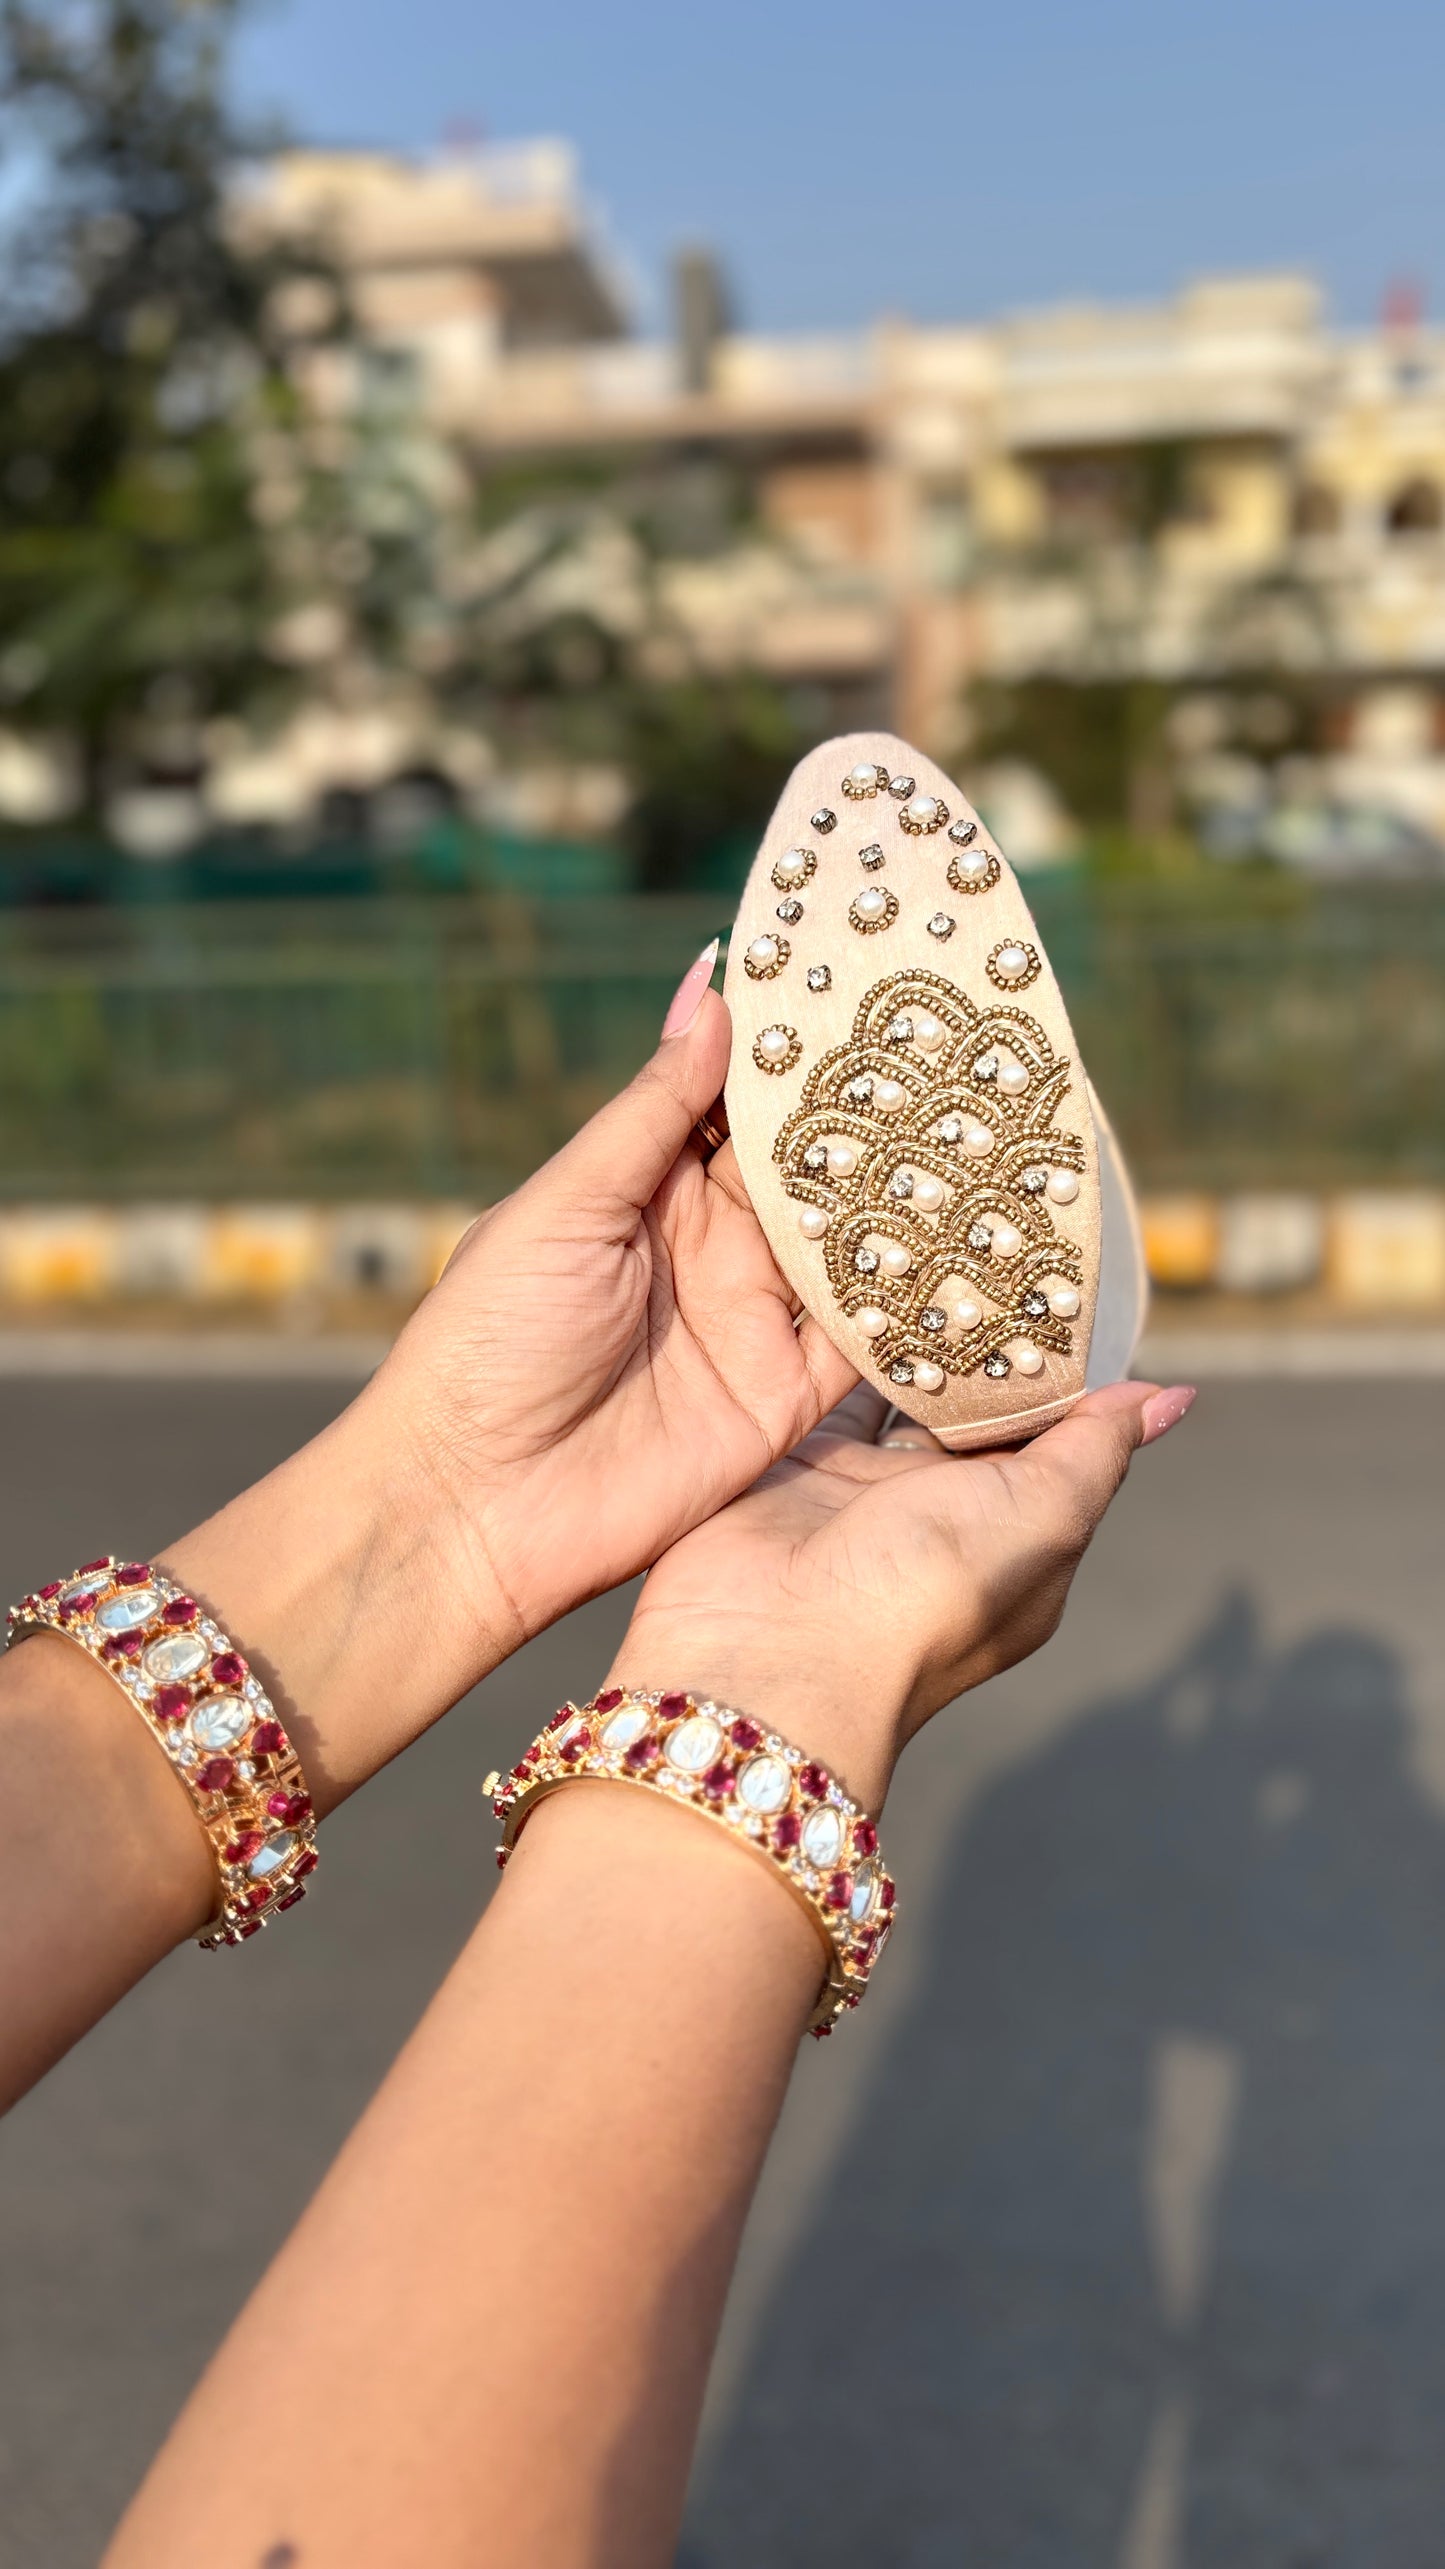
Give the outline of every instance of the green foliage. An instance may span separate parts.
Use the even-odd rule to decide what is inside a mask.
[[[92,804],[108,780],[138,765],[183,772],[199,764],[199,727],[214,714],[262,705],[288,682],[273,636],[291,594],[279,550],[258,518],[254,494],[261,460],[293,467],[299,431],[285,297],[306,285],[334,328],[340,307],[319,257],[246,232],[225,192],[253,140],[232,125],[221,85],[223,52],[238,0],[89,0],[62,12],[24,0],[0,6],[0,104],[6,148],[23,173],[7,269],[15,283],[0,310],[0,695],[14,720],[78,740]]]

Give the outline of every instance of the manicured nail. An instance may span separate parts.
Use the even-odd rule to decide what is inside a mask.
[[[720,946],[720,937],[714,937],[687,972],[672,999],[662,1026],[662,1037],[667,1038],[682,1034],[692,1022],[711,979]]]
[[[1175,1386],[1155,1393],[1144,1406],[1142,1445],[1148,1445],[1165,1435],[1186,1415],[1196,1399],[1196,1386]]]

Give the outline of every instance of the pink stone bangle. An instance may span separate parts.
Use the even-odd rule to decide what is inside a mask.
[[[893,1923],[896,1887],[882,1865],[876,1825],[820,1763],[745,1715],[687,1693],[610,1688],[582,1707],[563,1705],[506,1777],[493,1773],[483,1786],[504,1829],[497,1863],[505,1866],[527,1817],[540,1800],[572,1780],[588,1778],[641,1786],[704,1816],[765,1863],[807,1910],[823,1944],[828,1969],[808,2030],[821,2038],[846,2010],[857,2007]]]
[[[116,1683],[145,1723],[190,1797],[217,1861],[217,1908],[195,1939],[207,1950],[248,1940],[275,1914],[306,1897],[307,1877],[316,1867],[315,1818],[300,1761],[259,1681],[225,1634],[169,1574],[153,1565],[105,1558],[26,1597],[7,1611],[7,1649],[35,1632],[51,1630],[82,1648]]]

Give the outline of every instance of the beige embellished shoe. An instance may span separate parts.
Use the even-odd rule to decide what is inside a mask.
[[[732,939],[724,988],[735,1030],[726,1104],[739,1167],[779,1263],[806,1307],[862,1376],[956,1450],[1019,1440],[1060,1418],[1085,1390],[1126,1373],[1144,1316],[1146,1289],[1133,1196],[1120,1153],[1079,1062],[1065,1007],[1016,881],[959,790],[929,761],[886,733],[829,741],[801,762],[785,789],[749,878]]]

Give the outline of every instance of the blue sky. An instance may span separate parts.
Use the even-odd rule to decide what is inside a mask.
[[[726,0],[404,0],[267,0],[241,46],[239,81],[246,102],[276,108],[310,138],[426,151],[459,119],[500,140],[553,132],[576,142],[587,188],[644,291],[643,322],[658,318],[657,284],[672,245],[705,238],[724,254],[745,323],[758,328],[847,328],[889,309],[926,319],[969,318],[1043,300],[1155,296],[1203,271],[1303,264],[1322,279],[1338,318],[1368,319],[1391,276],[1412,276],[1445,305],[1445,8],[1415,0],[1008,0]]]

